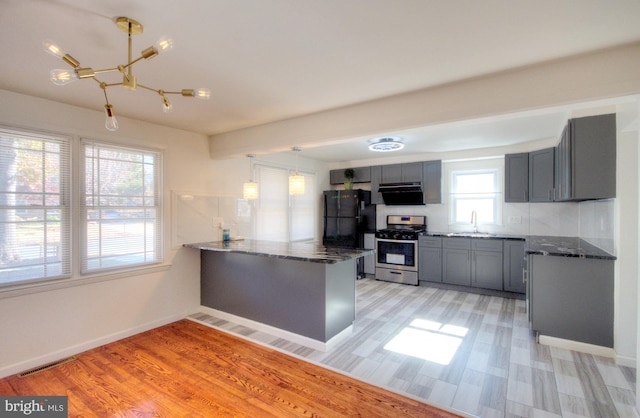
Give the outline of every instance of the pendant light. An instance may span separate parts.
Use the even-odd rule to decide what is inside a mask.
[[[250,168],[249,166],[250,176],[250,181],[243,183],[243,198],[246,200],[257,200],[259,195],[258,192],[258,184],[253,181],[253,166],[251,163],[251,159],[256,156],[252,154],[247,154],[247,156],[250,160]]]
[[[293,147],[292,151],[296,152],[296,170],[294,175],[289,175],[289,194],[293,196],[299,195],[303,195],[305,192],[305,180],[304,176],[298,174],[298,158],[297,153],[301,151],[301,148],[297,147]]]

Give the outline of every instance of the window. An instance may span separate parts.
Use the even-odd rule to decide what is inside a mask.
[[[161,221],[160,190],[161,154],[156,151],[136,149],[89,141],[83,141],[81,149],[84,162],[84,180],[81,207],[83,222],[83,247],[81,259],[81,272],[89,272],[126,266],[134,266],[162,261],[161,240]]]
[[[255,206],[255,239],[285,242],[292,241],[314,240],[316,236],[316,208],[317,204],[316,187],[316,178],[314,174],[298,172],[305,177],[305,194],[300,196],[289,196],[288,187],[288,176],[293,173],[289,169],[260,165],[256,165],[254,169],[256,180],[259,186],[259,196]]]
[[[71,275],[70,235],[70,139],[28,132],[22,132],[0,129],[0,285],[4,284],[55,278]]]
[[[501,214],[500,183],[499,185],[500,173],[499,168],[463,169],[454,166],[450,171],[450,224],[472,224],[472,212],[477,212],[477,224],[500,224]]]

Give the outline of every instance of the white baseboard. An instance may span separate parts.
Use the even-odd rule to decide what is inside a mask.
[[[543,335],[539,335],[539,343],[545,345],[581,352],[589,354],[612,358],[616,359],[616,351],[612,348],[594,345],[586,343],[569,340],[553,337]]]
[[[50,353],[13,364],[7,365],[0,368],[0,378],[6,377],[63,359],[106,344],[116,341],[156,328],[185,318],[186,314],[180,314],[167,317],[160,320],[153,321],[92,340],[78,344]]]
[[[616,355],[615,359],[617,365],[620,365],[633,368],[635,369],[637,367],[636,360],[635,358],[628,357],[626,356]]]
[[[261,331],[319,351],[326,351],[346,338],[354,331],[352,324],[328,341],[324,342],[317,340],[255,321],[204,306],[200,306],[200,312],[207,314]],[[213,325],[203,322],[202,323],[208,326]],[[202,322],[191,318],[187,318],[198,322]],[[221,328],[220,331],[230,332]]]

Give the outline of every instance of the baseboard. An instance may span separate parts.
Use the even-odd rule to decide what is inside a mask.
[[[538,340],[540,344],[571,350],[604,357],[616,358],[616,351],[612,348],[594,345],[586,343],[569,340],[553,337],[542,335],[540,335]]]
[[[636,358],[628,357],[626,356],[616,355],[615,360],[616,360],[616,364],[619,365],[634,368],[634,370],[637,366],[636,362]]]
[[[60,360],[106,344],[110,343],[165,325],[185,318],[186,313],[170,316],[159,320],[153,321],[134,327],[82,343],[78,344],[41,356],[33,358],[13,364],[4,366],[0,368],[0,378],[10,376],[24,371]]]
[[[353,332],[352,324],[328,341],[324,342],[317,340],[255,321],[214,309],[209,307],[201,306],[199,312],[207,314],[261,331],[319,351],[326,351],[346,338]],[[211,326],[211,324],[201,322],[206,325]],[[199,322],[193,318],[186,318]],[[227,330],[221,329],[221,331],[229,332]]]

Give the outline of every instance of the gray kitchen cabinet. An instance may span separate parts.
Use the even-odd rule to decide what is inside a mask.
[[[504,202],[529,202],[529,153],[518,153],[516,154],[509,154],[505,155],[505,189]]]
[[[375,254],[371,254],[364,257],[364,265],[363,272],[367,275],[375,276]],[[364,249],[375,249],[375,233],[364,233]]]
[[[422,182],[423,186],[424,200],[425,204],[438,204],[442,203],[442,162],[438,159],[433,161],[428,161],[423,163],[422,171],[423,173],[423,178]]]
[[[356,183],[365,183],[371,181],[371,167],[367,166],[368,167],[357,167],[353,168],[354,172],[354,176],[351,182]],[[344,176],[345,169],[335,169],[330,171],[330,184],[334,185],[343,184],[348,181]]]
[[[467,286],[471,286],[471,261],[470,257],[471,249],[471,239],[465,238],[445,238],[442,239],[443,246],[442,251],[442,269],[443,283]]]
[[[383,204],[384,202],[382,195],[379,191],[379,186],[382,181],[382,166],[370,166],[371,184],[371,204]]]
[[[442,282],[442,238],[438,237],[424,236],[419,237],[418,247],[419,253],[418,259],[419,267],[418,265],[419,281]]]
[[[529,173],[528,177],[529,181],[529,202],[554,202],[554,182],[555,148],[548,148],[542,150],[534,151],[529,153]]]
[[[528,256],[528,266],[530,286],[530,316],[532,329],[543,335],[607,347],[613,347],[614,284],[614,261],[605,259],[551,256],[533,254]]]
[[[610,114],[570,119],[564,130],[557,148],[556,169],[556,200],[565,201],[575,201],[614,198],[616,187],[616,114]]]
[[[415,182],[422,182],[423,178],[423,162],[416,162],[414,163],[393,164],[381,166],[382,173],[381,174],[382,178],[381,183]]]
[[[526,290],[526,284],[523,279],[524,278],[525,256],[525,244],[524,240],[505,240],[503,243],[503,290],[506,291],[525,294]]]
[[[381,183],[397,183],[403,181],[402,170],[402,164],[390,164],[381,166],[382,174],[382,178]]]
[[[476,239],[471,239],[471,248],[471,285],[475,287],[498,290],[503,290],[503,245],[502,240]]]

